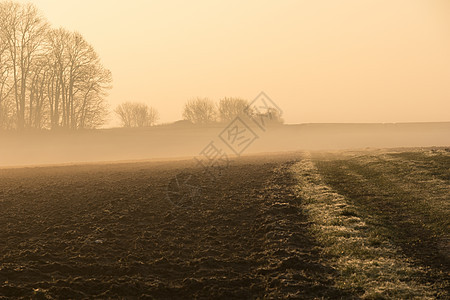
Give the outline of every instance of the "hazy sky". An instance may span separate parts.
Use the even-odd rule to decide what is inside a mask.
[[[112,108],[122,101],[136,101],[145,102],[160,110],[162,123],[181,119],[182,106],[186,100],[197,96],[218,99],[227,96],[243,97],[250,100],[263,90],[283,109],[287,123],[320,122],[377,122],[450,121],[450,0],[380,0],[214,1],[75,0],[33,0],[54,27],[62,27],[82,33],[98,52],[105,66],[112,71],[114,80],[112,89],[108,98]]]

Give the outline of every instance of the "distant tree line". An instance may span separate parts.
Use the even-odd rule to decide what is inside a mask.
[[[280,112],[274,109],[269,109],[263,112],[259,112],[250,106],[249,101],[239,98],[222,98],[217,104],[213,101],[207,98],[195,98],[186,102],[184,106],[182,115],[183,119],[197,125],[210,125],[216,123],[224,123],[229,122],[238,116],[245,118],[250,117],[264,117],[267,123],[276,124],[281,124],[285,122],[281,117]],[[159,118],[159,114],[156,109],[146,104],[137,102],[126,102],[117,106],[115,112],[123,127],[146,127],[155,125]]]
[[[207,98],[197,98],[189,101],[185,104],[183,112],[183,118],[195,124],[206,125],[220,122],[224,123],[229,122],[238,116],[244,117],[263,117],[273,124],[280,124],[284,123],[279,111],[270,108],[264,112],[260,112],[254,109],[247,100],[238,98],[222,98],[217,104],[213,101]]]
[[[0,129],[16,129],[21,130],[30,128],[43,129],[52,129],[61,128],[72,129],[95,128],[104,123],[107,115],[107,108],[105,100],[106,92],[110,87],[112,81],[111,72],[103,67],[97,54],[91,45],[85,40],[81,34],[63,29],[53,29],[34,5],[8,1],[0,3]]]
[[[283,124],[284,122],[279,111],[270,108],[263,112],[259,112],[252,108],[247,100],[239,98],[223,98],[217,103],[207,98],[195,98],[186,102],[184,106],[182,115],[183,119],[197,125],[210,125],[216,123],[224,123],[229,122],[238,116],[245,117],[264,117],[266,122],[274,124]],[[158,111],[154,108],[144,103],[132,102],[126,102],[117,106],[115,112],[123,127],[146,127],[155,125],[159,117]]]

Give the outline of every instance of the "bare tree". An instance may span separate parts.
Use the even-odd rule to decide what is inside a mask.
[[[43,57],[46,57],[44,55],[39,58],[31,68],[30,73],[28,88],[29,90],[28,119],[27,125],[30,127],[41,129],[48,123],[48,113],[47,90],[48,79],[50,70],[47,64],[47,60]]]
[[[25,122],[27,86],[31,69],[37,58],[45,37],[45,33],[48,28],[48,24],[33,4],[21,4],[13,2],[2,2],[1,5],[0,33],[1,39],[6,45],[12,67],[12,75],[15,103],[16,101],[17,127],[22,130],[25,126]]]
[[[73,33],[63,29],[50,30],[47,37],[48,38],[49,52],[47,65],[51,68],[47,77],[48,82],[47,89],[50,119],[52,128],[60,127],[73,129],[90,128],[98,126],[104,123],[106,114],[106,104],[104,99],[112,81],[112,77],[110,71],[104,68],[101,64],[98,56],[91,45],[89,45],[79,33]]]
[[[144,127],[153,126],[159,118],[159,114],[157,110],[152,107],[147,105],[143,103],[130,102],[126,102],[117,106],[115,112],[119,118],[121,122],[123,127]]]
[[[18,130],[26,127],[41,128],[56,128],[61,127],[70,129],[91,128],[104,124],[107,113],[107,108],[105,100],[106,92],[110,87],[112,80],[111,72],[103,67],[97,54],[89,43],[79,34],[62,29],[51,30],[45,20],[33,5],[10,2],[0,2],[0,126],[5,128],[2,121],[12,117],[16,117],[15,126]]]
[[[6,129],[10,127],[11,121],[11,99],[10,97],[12,89],[11,73],[12,67],[9,58],[7,50],[7,43],[3,39],[1,34],[0,37],[0,128]],[[0,6],[0,26],[2,23],[3,14],[2,11],[2,6]]]
[[[205,125],[210,124],[215,122],[217,118],[217,111],[216,106],[214,102],[207,98],[198,98],[196,99],[190,100],[185,104],[183,112],[183,118],[190,121],[195,124]]]
[[[66,82],[65,75],[68,63],[66,45],[71,33],[63,29],[49,30],[47,36],[47,40],[49,51],[47,64],[50,70],[47,88],[47,94],[49,106],[50,122],[50,127],[53,129],[60,127],[61,123],[60,119],[62,107],[61,102],[62,102],[61,98],[66,96]]]
[[[156,109],[152,107],[148,107],[147,112],[147,118],[146,125],[149,126],[153,126],[158,121],[160,117],[159,118],[159,113]]]
[[[107,105],[105,99],[108,90],[111,88],[112,76],[110,71],[106,69],[100,64],[95,64],[90,66],[89,70],[85,74],[84,80],[80,85],[81,96],[78,101],[76,112],[77,128],[94,128],[104,124],[108,113]]]
[[[237,98],[224,98],[219,101],[219,105],[218,112],[219,110],[220,121],[224,122],[228,122],[232,120],[236,117],[242,115],[248,114],[249,109],[249,105],[248,101],[243,99]]]

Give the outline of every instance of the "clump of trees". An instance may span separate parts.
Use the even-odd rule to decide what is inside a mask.
[[[126,102],[117,106],[115,110],[116,115],[118,116],[121,122],[123,127],[144,127],[153,126],[157,122],[159,118],[159,114],[157,110],[152,107],[147,105],[143,103],[131,102]]]
[[[205,125],[210,124],[216,121],[217,115],[216,107],[215,103],[211,100],[207,98],[197,98],[188,101],[185,105],[182,116],[186,120],[188,120],[195,124]]]
[[[81,34],[63,29],[53,29],[34,5],[7,1],[0,3],[0,128],[7,129],[45,128],[52,129],[60,128],[73,129],[94,128],[104,124],[107,113],[107,108],[105,100],[106,92],[110,87],[112,80],[111,72],[103,67],[97,54],[91,45],[85,40]]]
[[[223,123],[229,122],[238,116],[244,117],[263,118],[270,124],[282,124],[284,122],[279,111],[273,108],[268,108],[264,113],[254,109],[247,100],[239,98],[224,98],[219,100],[218,104],[207,98],[195,98],[197,99],[190,100],[185,104],[183,112],[183,118],[195,124],[202,125],[206,125],[220,122]]]
[[[218,109],[219,121],[224,122],[228,122],[233,120],[236,116],[243,115],[251,109],[249,106],[249,102],[246,100],[238,98],[224,98],[219,101]]]

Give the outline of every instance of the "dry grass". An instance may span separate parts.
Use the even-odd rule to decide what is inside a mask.
[[[324,246],[324,254],[331,256],[330,265],[339,270],[340,276],[334,280],[338,288],[348,289],[366,299],[396,299],[400,298],[431,299],[438,295],[436,288],[417,279],[426,276],[426,270],[413,262],[401,253],[400,249],[387,239],[385,229],[365,221],[365,217],[359,213],[359,209],[352,204],[347,198],[327,186],[311,158],[306,155],[305,159],[294,165],[292,169],[299,183],[297,192],[305,202],[304,210],[314,225],[310,228],[314,235]]]

